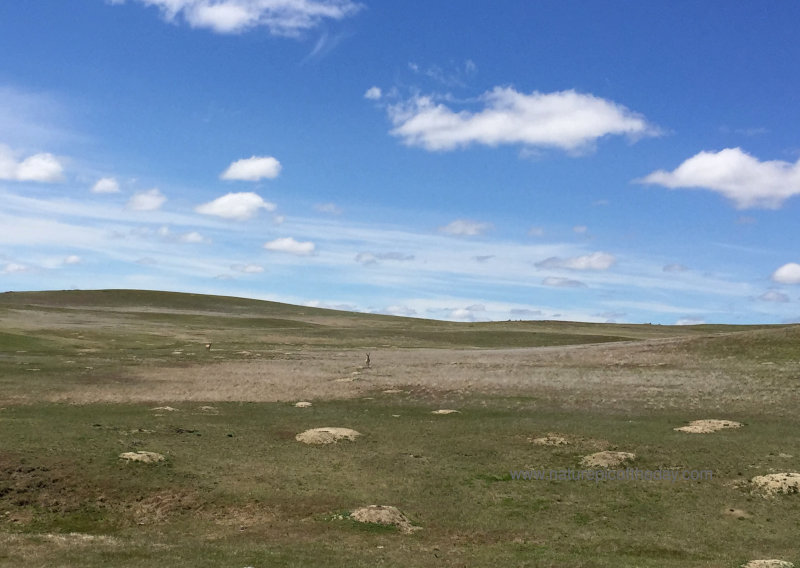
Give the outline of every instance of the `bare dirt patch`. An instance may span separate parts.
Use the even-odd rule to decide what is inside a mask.
[[[609,451],[602,451],[586,456],[581,460],[581,464],[586,467],[598,467],[607,468],[619,466],[626,462],[635,460],[635,454],[629,452]]]
[[[343,440],[355,441],[361,434],[354,430],[346,428],[332,427],[324,427],[307,430],[299,434],[295,437],[297,441],[308,444],[317,445],[325,445],[337,442]]]
[[[307,408],[312,406],[312,403],[307,401],[300,401],[294,404],[294,406],[298,408]]]
[[[733,429],[742,427],[741,423],[735,421],[714,419],[694,420],[685,426],[674,428],[674,430],[689,433],[711,433],[726,429]]]
[[[371,523],[389,526],[395,526],[402,532],[408,534],[421,529],[421,527],[414,526],[410,521],[397,507],[380,505],[371,505],[369,506],[360,508],[353,511],[350,516],[354,520],[364,523]]]
[[[167,458],[163,455],[155,452],[145,451],[137,451],[135,452],[125,452],[120,454],[118,458],[131,462],[154,463],[163,461]]]
[[[559,434],[555,433],[549,433],[546,435],[541,437],[529,438],[530,442],[536,445],[549,446],[558,446],[569,445],[570,441],[565,437]]]
[[[736,508],[728,508],[723,510],[724,515],[733,517],[742,520],[747,519],[752,517],[752,515],[744,510]]]
[[[791,472],[787,473],[777,473],[753,477],[751,481],[752,485],[758,490],[769,496],[774,496],[778,494],[796,494],[800,493],[800,473]]]
[[[457,413],[461,412],[460,411],[452,409],[440,409],[438,410],[433,411],[430,413],[437,415],[447,415]]]
[[[794,568],[794,564],[790,562],[776,559],[763,559],[761,560],[754,560],[750,561],[742,566],[742,568]]]

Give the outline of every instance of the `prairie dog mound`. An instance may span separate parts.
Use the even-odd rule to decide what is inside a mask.
[[[712,433],[723,429],[734,428],[739,428],[743,425],[738,422],[728,420],[708,419],[701,420],[696,420],[685,426],[674,428],[674,430],[689,433]]]
[[[392,506],[372,505],[360,508],[353,511],[350,516],[354,520],[365,523],[372,523],[390,526],[395,526],[405,533],[410,533],[421,528],[413,526],[408,518],[396,507]]]
[[[581,461],[581,465],[588,467],[601,467],[605,468],[618,466],[627,461],[631,461],[635,459],[635,454],[629,452],[607,451],[602,451],[584,457]]]
[[[791,473],[777,473],[754,477],[751,481],[754,486],[768,495],[773,496],[780,493],[791,494],[795,494],[800,493],[800,473],[789,472]]]
[[[125,452],[120,454],[118,458],[129,461],[148,463],[154,463],[163,461],[166,459],[164,455],[154,452],[144,451],[138,451],[134,452]]]
[[[324,445],[338,442],[343,439],[354,441],[362,434],[354,430],[346,428],[330,427],[322,427],[308,430],[296,435],[296,440],[307,444],[318,445]]]

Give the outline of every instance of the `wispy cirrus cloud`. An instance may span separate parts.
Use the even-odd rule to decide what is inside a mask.
[[[164,19],[171,22],[184,21],[194,28],[209,29],[220,34],[236,34],[258,27],[265,27],[273,36],[296,37],[303,32],[317,27],[327,20],[340,20],[352,16],[361,9],[361,5],[350,0],[141,0],[130,0],[139,2],[147,6],[157,7]],[[111,4],[122,4],[126,0],[112,0]]]
[[[737,147],[714,152],[703,151],[686,160],[672,171],[659,170],[635,181],[644,184],[658,185],[672,189],[700,189],[716,192],[731,200],[738,209],[757,208],[776,209],[781,207],[786,200],[795,195],[800,195],[800,160],[793,163],[779,160],[761,161]]]
[[[459,219],[439,228],[440,233],[457,236],[474,236],[483,235],[493,227],[491,223],[480,222],[464,219]]]
[[[554,148],[572,152],[584,151],[605,136],[622,135],[632,138],[659,135],[658,129],[646,121],[644,117],[615,102],[571,90],[548,93],[533,92],[529,94],[519,92],[510,87],[497,87],[478,98],[484,107],[478,111],[456,110],[430,96],[415,96],[408,100],[387,107],[389,117],[395,127],[390,132],[408,146],[418,146],[431,151],[448,151],[476,144],[489,146],[514,145],[530,148]]]
[[[593,253],[569,258],[551,257],[539,262],[535,263],[536,268],[553,269],[561,269],[563,268],[575,270],[606,270],[616,263],[616,256],[605,252],[595,252]]]

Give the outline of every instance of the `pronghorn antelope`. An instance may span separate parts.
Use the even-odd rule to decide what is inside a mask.
[[[210,352],[212,344],[210,343],[206,343],[205,345],[205,349]]]

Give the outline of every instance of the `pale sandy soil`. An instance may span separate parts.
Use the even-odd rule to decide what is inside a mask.
[[[750,368],[714,364],[690,358],[669,347],[683,340],[656,340],[595,345],[494,350],[418,349],[372,350],[372,368],[362,368],[362,350],[298,350],[276,359],[254,357],[249,360],[226,360],[226,352],[216,352],[214,361],[186,366],[146,366],[124,369],[112,377],[95,376],[91,383],[75,384],[46,394],[47,400],[86,403],[92,402],[241,401],[263,402],[354,398],[387,391],[399,391],[395,396],[434,394],[450,396],[454,402],[464,395],[502,395],[525,396],[567,408],[648,409],[717,409],[727,412],[751,409],[755,399],[766,409],[778,410],[797,397],[797,382],[755,376]]]

